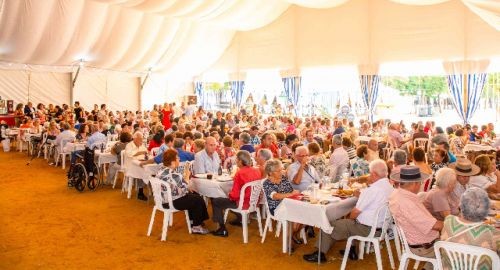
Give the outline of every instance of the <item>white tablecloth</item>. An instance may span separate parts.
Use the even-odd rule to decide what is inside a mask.
[[[85,143],[75,143],[69,142],[65,144],[64,151],[67,152],[80,151],[85,149]]]
[[[233,186],[234,181],[226,181],[222,182],[213,179],[211,180],[199,178],[194,178],[194,177],[190,179],[190,187],[195,191],[201,195],[212,198],[220,198],[218,197],[227,198],[228,194],[231,190]]]
[[[148,164],[141,167],[140,165],[140,161],[136,159],[134,159],[129,162],[127,162],[126,167],[126,173],[127,177],[138,178],[143,180],[145,184],[149,184],[149,179],[152,175],[156,175],[156,174],[160,169],[163,166],[160,164]]]
[[[284,225],[283,228],[283,252],[286,252],[287,248],[287,236],[288,226],[286,225],[287,221],[318,227],[327,233],[331,233],[333,230],[329,220],[336,220],[348,214],[354,207],[357,201],[357,197],[354,197],[343,200],[339,199],[329,203],[328,205],[316,204],[312,204],[308,202],[285,198],[283,200],[275,211],[275,215],[276,219],[281,220]]]
[[[112,153],[108,152],[101,153],[100,151],[95,151],[97,162],[98,166],[101,166],[105,164],[118,162],[117,161],[117,155],[113,155]]]
[[[487,151],[494,151],[495,149],[491,146],[487,145],[471,144],[466,144],[464,147],[464,152],[470,152]]]

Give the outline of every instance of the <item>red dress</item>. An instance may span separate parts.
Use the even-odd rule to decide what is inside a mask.
[[[170,128],[171,127],[170,116],[172,113],[172,111],[167,110],[163,109],[162,112],[163,112],[163,116],[162,123],[164,127],[164,130],[166,130]]]

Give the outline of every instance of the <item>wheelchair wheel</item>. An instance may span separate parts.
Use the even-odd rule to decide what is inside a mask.
[[[84,190],[87,182],[87,173],[85,168],[82,163],[78,163],[76,164],[75,164],[73,169],[72,176],[74,184],[75,189],[76,189],[81,192]]]
[[[99,169],[97,165],[97,164],[94,163],[93,170],[92,172],[89,172],[89,175],[87,185],[90,190],[94,190],[100,185],[99,174]]]

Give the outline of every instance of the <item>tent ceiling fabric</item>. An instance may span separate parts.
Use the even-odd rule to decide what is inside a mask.
[[[299,33],[308,38],[318,38],[307,32],[306,26],[315,27],[315,15],[338,14],[343,20],[334,17],[325,17],[328,26],[347,34],[348,42],[367,42],[365,46],[372,46],[379,36],[372,37],[371,41],[366,39],[367,23],[371,20],[378,22],[383,11],[378,5],[404,10],[428,8],[427,5],[442,5],[434,14],[443,13],[447,19],[446,23],[462,24],[459,17],[448,15],[440,8],[452,7],[455,13],[457,5],[465,6],[496,30],[500,30],[500,3],[496,1],[473,0],[276,0],[45,0],[0,0],[0,69],[17,69],[34,64],[38,70],[62,72],[74,71],[79,59],[84,59],[86,67],[107,70],[144,73],[151,68],[155,72],[179,76],[190,77],[205,71],[222,56],[234,53],[242,63],[252,56],[250,52],[242,52],[240,46],[243,42],[247,49],[267,50],[261,45],[267,41],[259,38],[277,34],[278,38]],[[291,38],[294,48],[284,47],[276,59],[267,59],[265,65],[294,66],[318,47],[331,44],[308,44],[301,35]],[[261,29],[273,28],[285,19],[292,5],[296,13],[289,21],[293,30],[285,29],[283,33],[267,32]],[[368,56],[365,49],[357,46],[352,53],[356,56],[341,56],[341,63],[348,61],[360,63]],[[352,21],[353,14],[343,14],[335,10],[353,10],[364,16]],[[343,53],[350,47],[350,43],[345,44],[337,43]],[[480,33],[470,35],[490,34],[483,26]],[[391,19],[405,20],[404,13]],[[238,53],[230,52],[239,41]],[[297,24],[297,18],[307,23],[304,25]],[[278,41],[270,46],[282,46]],[[335,65],[335,57],[329,60]],[[252,38],[248,33],[257,33]],[[296,51],[305,48],[301,54]],[[393,38],[404,39],[401,35]],[[466,31],[476,31],[472,27]],[[395,26],[400,22],[392,21]],[[259,66],[253,62],[251,66]]]

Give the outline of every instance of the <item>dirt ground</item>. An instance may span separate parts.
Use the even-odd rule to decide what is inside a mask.
[[[308,245],[301,246],[290,256],[281,252],[281,238],[275,238],[270,232],[265,243],[261,244],[255,220],[249,226],[249,244],[242,244],[242,228],[228,226],[229,238],[221,238],[210,235],[190,235],[187,230],[183,213],[175,214],[173,227],[169,228],[166,242],[160,242],[162,214],[158,213],[151,237],[146,236],[152,208],[152,202],[145,203],[134,198],[129,199],[117,189],[105,187],[93,192],[86,190],[82,193],[67,188],[64,169],[49,166],[44,159],[36,159],[27,167],[28,156],[24,153],[13,152],[5,153],[0,151],[0,269],[160,269],[339,269],[342,259],[337,250],[345,248],[345,242],[338,242],[327,255],[329,262],[320,266],[303,261],[302,255],[314,250],[314,239],[310,239]],[[346,269],[376,269],[375,257],[370,255],[361,261],[349,261]],[[382,258],[385,269],[390,269],[387,254],[383,249]],[[205,223],[209,229],[215,229],[215,225],[210,221]]]

